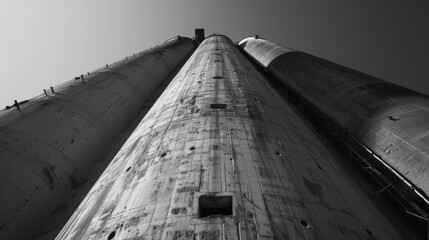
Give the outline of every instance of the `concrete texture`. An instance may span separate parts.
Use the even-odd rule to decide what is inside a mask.
[[[72,190],[78,187],[87,180],[88,172],[97,162],[102,161],[108,146],[114,141],[130,120],[137,116],[140,108],[179,65],[187,58],[195,47],[189,38],[176,39],[143,53],[138,54],[84,76],[47,90],[45,95],[39,96],[17,106],[13,106],[0,112],[0,239],[30,239],[58,207],[62,206]]]
[[[345,133],[356,139],[411,183],[410,188],[422,194],[426,199],[429,192],[429,133],[429,97],[413,91],[356,71],[310,55],[305,53],[282,47],[263,39],[247,38],[239,43],[247,53],[267,69],[273,75],[328,119],[336,124]],[[268,56],[265,52],[271,52]]]
[[[351,176],[347,175],[336,162],[342,160],[298,117],[294,111],[240,52],[226,36],[209,36],[198,48],[157,101],[110,164],[60,233],[58,239],[230,239],[419,239],[403,224],[398,226],[391,223],[390,216],[377,207]]]

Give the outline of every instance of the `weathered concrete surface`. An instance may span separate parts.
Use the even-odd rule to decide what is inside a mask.
[[[135,117],[140,108],[145,102],[181,63],[185,61],[194,48],[190,39],[180,38],[169,42],[151,50],[110,66],[106,69],[84,76],[84,82],[80,79],[55,87],[54,93],[48,90],[48,96],[35,97],[27,103],[20,105],[20,109],[14,108],[0,112],[0,239],[29,239],[45,222],[55,209],[61,206],[72,190],[87,180],[88,172],[94,164],[100,161],[107,147],[118,135],[130,120]]]
[[[247,38],[239,43],[245,51],[275,76],[339,126],[358,139],[370,149],[427,195],[429,194],[429,97],[379,79],[301,52],[279,46],[262,39]]]
[[[100,161],[97,161],[94,165],[88,172],[88,176],[85,177],[86,181],[73,189],[65,204],[57,208],[47,221],[44,226],[39,229],[34,235],[32,239],[35,240],[47,240],[54,239],[59,233],[93,186],[109,164],[144,117],[177,73],[181,68],[180,65],[170,76],[168,80],[164,81],[160,87],[156,91],[141,107],[138,114],[132,119],[130,121],[124,129],[116,136],[114,141],[106,148],[107,150],[99,157]]]
[[[94,186],[56,239],[203,239],[207,240],[236,239],[417,239],[408,229],[395,227],[351,178],[345,176],[333,159],[337,157],[297,116],[260,74],[236,48],[229,39],[223,36],[211,36],[202,43],[154,105]],[[233,215],[219,215],[200,217],[201,207],[198,202],[200,197],[232,196]]]

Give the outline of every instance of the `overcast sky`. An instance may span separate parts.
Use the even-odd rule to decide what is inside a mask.
[[[206,28],[206,35],[217,32],[227,35],[234,41],[238,41],[247,36],[257,34],[273,42],[312,54],[429,95],[428,75],[429,71],[429,0],[381,0],[377,1],[371,0],[280,0],[276,1],[246,0],[143,0],[139,1],[77,0],[64,1],[32,0],[25,1],[13,0],[0,0],[0,108],[12,104],[14,99],[21,101],[41,94],[43,90],[95,69],[107,63],[111,63],[132,54],[159,44],[171,37],[179,35],[193,36],[195,27]]]

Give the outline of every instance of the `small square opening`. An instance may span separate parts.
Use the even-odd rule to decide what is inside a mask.
[[[227,104],[223,104],[217,103],[216,104],[212,104],[210,105],[211,109],[225,109],[227,108]]]
[[[225,216],[233,215],[232,198],[232,196],[203,196],[199,197],[199,217],[205,217],[219,215],[227,215]]]

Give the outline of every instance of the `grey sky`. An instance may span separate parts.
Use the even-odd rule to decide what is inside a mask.
[[[206,34],[217,32],[227,35],[235,41],[256,33],[270,41],[315,55],[429,95],[428,75],[429,71],[429,2],[422,0],[397,1],[349,0],[313,0],[309,1],[297,0],[268,1],[254,0],[162,0],[122,1],[90,0],[56,1],[40,0],[36,1],[0,0],[0,28],[1,32],[0,57],[0,108],[12,104],[14,99],[21,101],[41,94],[43,90],[71,79],[79,75],[161,43],[171,37],[179,35],[193,36],[194,27],[202,27],[206,29]]]

